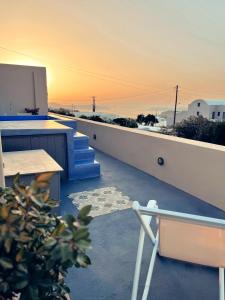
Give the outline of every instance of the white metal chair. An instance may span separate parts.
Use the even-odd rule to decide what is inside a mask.
[[[163,256],[187,262],[195,263],[219,268],[219,300],[224,300],[224,278],[225,256],[225,220],[205,217],[201,216],[164,210],[159,209],[155,200],[150,200],[147,207],[140,206],[138,202],[133,202],[133,208],[141,224],[136,262],[131,300],[136,300],[137,298],[141,266],[145,235],[149,237],[153,245],[153,248],[146,280],[142,297],[142,300],[146,300],[148,296],[152,275],[157,253]],[[155,236],[150,226],[150,224],[153,216],[157,218],[157,231]]]

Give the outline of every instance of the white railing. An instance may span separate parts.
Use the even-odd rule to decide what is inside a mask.
[[[141,224],[136,262],[134,276],[131,300],[137,300],[139,281],[140,276],[144,244],[145,235],[149,237],[153,245],[153,248],[151,256],[143,293],[141,300],[147,300],[154,268],[157,253],[168,258],[176,259],[181,261],[199,264],[219,268],[219,299],[224,300],[224,278],[225,256],[225,220],[205,217],[203,216],[181,213],[159,209],[155,200],[150,200],[147,207],[140,206],[138,202],[133,202],[133,208]],[[155,236],[150,225],[153,216],[157,218],[157,226],[156,232]]]

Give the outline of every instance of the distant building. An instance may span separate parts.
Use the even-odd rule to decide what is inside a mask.
[[[212,99],[208,100],[202,99],[197,99],[193,101],[188,105],[188,110],[186,111],[178,111],[176,115],[176,123],[178,123],[185,119],[186,119],[191,116],[200,116],[200,115],[209,120],[220,121],[225,121],[225,100]],[[172,126],[173,124],[174,115],[174,111],[165,111],[160,114],[160,116],[165,118],[166,120],[167,126]]]
[[[46,68],[42,67],[25,66],[19,65],[4,64],[0,64],[0,115],[16,115],[25,113],[25,108],[33,110],[39,108],[39,115],[47,115],[48,111],[47,89],[46,76]]]
[[[172,126],[174,121],[174,111],[168,111],[170,110],[163,112],[160,114],[160,118],[161,117],[166,119],[166,126]],[[187,118],[188,116],[188,112],[186,111],[178,111],[176,114],[176,123],[178,123]]]
[[[188,106],[188,116],[197,116],[201,115],[206,118],[210,120],[223,121],[225,121],[225,100],[210,100],[198,99],[191,102]]]

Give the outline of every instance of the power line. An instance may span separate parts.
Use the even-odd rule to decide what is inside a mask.
[[[149,93],[145,93],[133,95],[134,94],[127,96],[113,97],[107,98],[109,97],[102,97],[104,96],[98,97],[102,99],[104,98],[104,100],[119,100],[134,98],[148,96],[148,97],[152,96],[165,94],[165,92],[169,92],[170,89],[172,92],[172,88],[168,88],[157,92]]]
[[[145,93],[140,94],[132,95],[134,94],[127,96],[111,97],[102,96],[98,96],[99,99],[104,100],[110,101],[111,100],[118,100],[122,99],[120,100],[135,98],[147,96],[149,97],[157,95],[161,95],[165,94],[166,91],[171,90],[172,93],[172,88],[168,88],[170,89],[166,89],[161,91],[157,93],[151,93],[153,94]],[[79,98],[79,101],[85,101],[88,99],[84,98],[86,99],[83,98]]]
[[[72,66],[62,65],[63,68],[66,69],[65,68],[71,71],[75,71],[76,72],[85,74],[90,77],[96,78],[101,80],[115,82],[119,84],[120,85],[131,87],[137,89],[143,90],[147,90],[151,88],[149,85],[137,85],[136,83],[109,75],[108,74],[98,73],[82,69],[76,68]],[[33,59],[35,59],[41,62],[45,61],[47,63],[51,64],[55,63],[42,58],[30,55],[26,53],[0,46],[0,49],[20,55]],[[155,91],[159,91],[157,88]]]
[[[225,98],[225,90],[223,93],[222,91],[217,93],[215,93],[212,91],[195,91],[195,90],[184,87],[182,87],[181,92],[183,89],[185,93],[196,94],[212,94],[213,92],[213,95],[221,95],[219,96],[223,95]]]

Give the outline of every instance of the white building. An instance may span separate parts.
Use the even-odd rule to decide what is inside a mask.
[[[210,120],[222,121],[224,120],[225,122],[225,100],[210,100],[198,99],[191,102],[188,106],[188,116],[197,116],[201,115],[206,118]]]
[[[0,115],[16,115],[25,113],[25,108],[31,109],[35,109],[39,108],[39,115],[47,115],[48,111],[47,91],[46,76],[46,68],[42,67],[24,66],[20,65],[0,64]]]
[[[188,105],[188,110],[186,111],[181,111],[176,113],[176,123],[178,123],[185,119],[186,119],[191,116],[200,116],[200,115],[209,120],[220,121],[225,121],[225,100],[217,99],[213,100],[213,99],[208,100],[202,99],[197,99],[193,101]],[[166,118],[167,127],[168,126],[172,126],[173,124],[174,115],[174,111],[165,111],[167,112],[162,112],[160,116]]]
[[[160,117],[162,117],[166,119],[166,126],[172,126],[174,121],[174,111],[165,111],[160,114]],[[187,118],[188,116],[188,112],[186,111],[177,111],[176,116],[176,123],[178,123]]]

